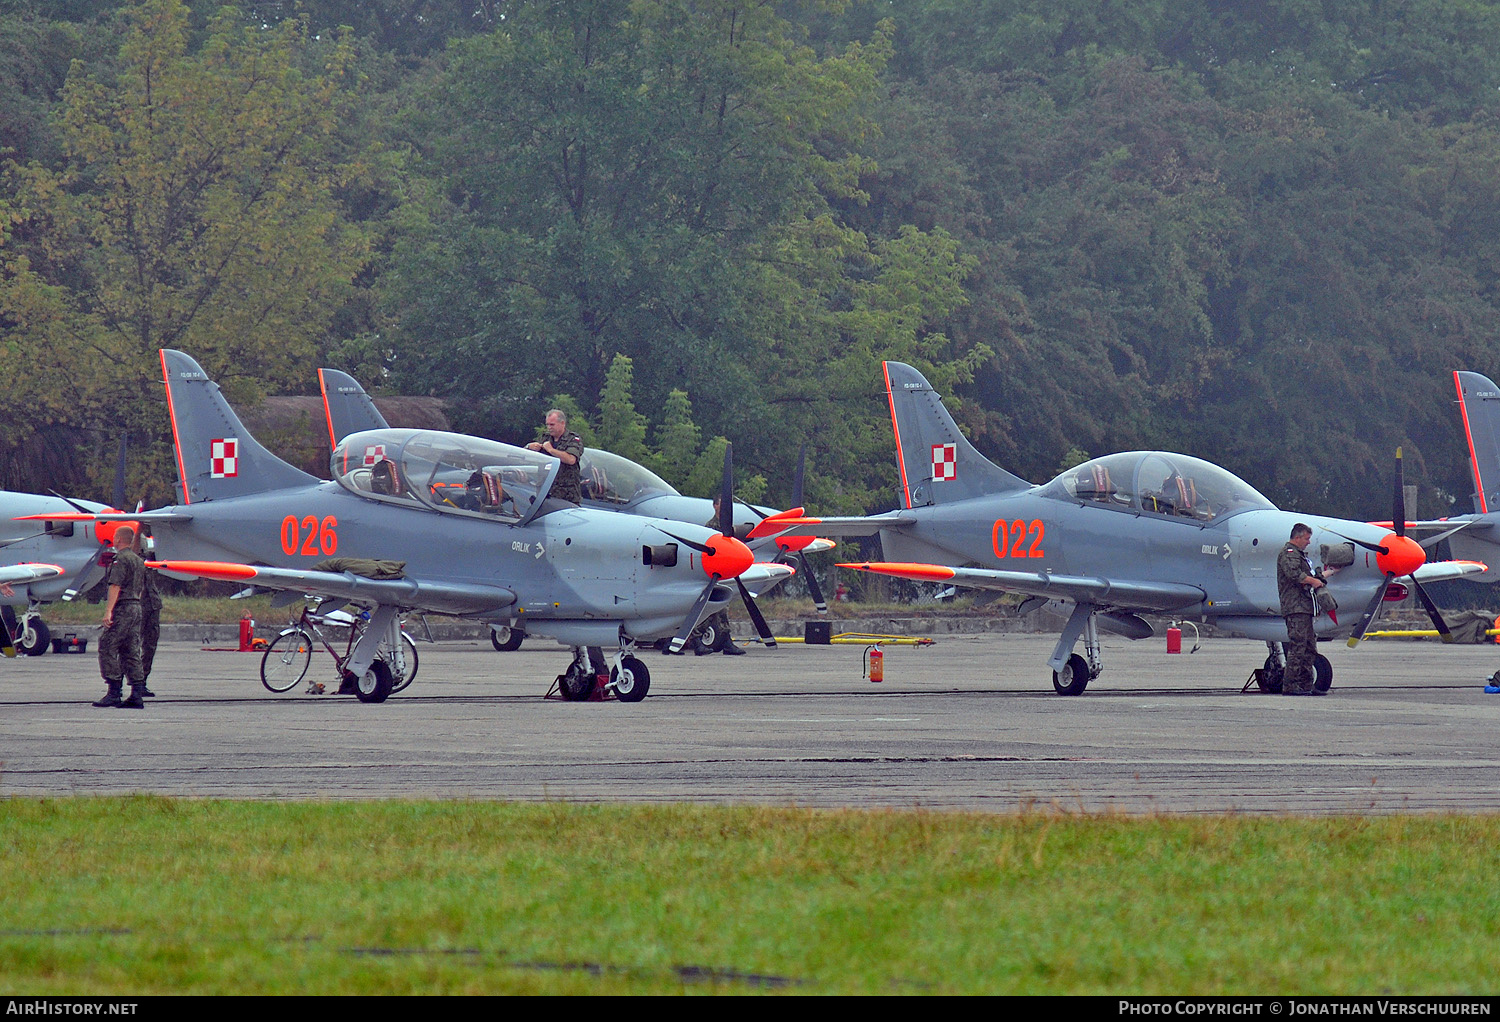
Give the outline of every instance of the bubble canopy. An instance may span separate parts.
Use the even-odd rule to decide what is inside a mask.
[[[606,451],[589,448],[582,455],[580,472],[584,498],[624,506],[644,497],[663,495],[680,495],[674,487],[649,470],[630,460]]]
[[[1250,509],[1275,509],[1275,505],[1243,480],[1217,465],[1189,456],[1167,452],[1126,452],[1098,458],[1067,470],[1041,489],[1043,496],[1179,517],[1205,522]]]
[[[479,437],[425,430],[385,429],[351,434],[333,449],[331,460],[332,476],[340,485],[362,496],[395,503],[427,507],[438,511],[515,522],[529,519],[542,504],[560,463],[550,456]]]

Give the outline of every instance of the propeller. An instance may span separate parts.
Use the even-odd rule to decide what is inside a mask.
[[[1402,452],[1398,447],[1396,454],[1396,471],[1393,501],[1392,530],[1379,545],[1343,537],[1376,553],[1376,563],[1386,574],[1370,602],[1366,605],[1348,640],[1350,648],[1356,647],[1369,629],[1379,611],[1391,582],[1398,577],[1410,575],[1425,563],[1426,553],[1422,546],[1406,536],[1406,518],[1404,500],[1404,476]],[[1444,643],[1451,643],[1453,638],[1437,607],[1416,579],[1411,577],[1411,585]]]
[[[113,503],[115,507],[124,510],[127,498],[126,489],[127,436],[122,434],[119,441],[113,491]]]
[[[800,450],[793,491],[793,509],[776,515],[769,515],[747,504],[751,511],[762,519],[762,524],[749,534],[752,539],[779,531],[772,526],[781,521],[780,529],[803,523],[787,519],[800,519],[805,510],[803,491],[807,445],[803,444]],[[805,549],[799,548],[794,550],[778,543],[779,552],[776,560],[781,564],[796,557],[801,576],[805,581],[818,613],[827,615],[827,606],[820,585],[806,558]]]
[[[739,577],[754,561],[754,556],[743,542],[734,537],[733,520],[733,504],[732,445],[727,445],[719,501],[719,533],[706,543],[689,540],[657,527],[659,531],[680,543],[703,554],[702,565],[710,579],[669,644],[669,652],[680,653],[697,625],[717,585],[728,578],[734,578],[746,608],[763,642],[769,647],[775,647],[775,640],[752,595]]]

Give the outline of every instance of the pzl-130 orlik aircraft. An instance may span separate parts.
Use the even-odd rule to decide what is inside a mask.
[[[639,701],[648,691],[649,673],[631,647],[669,636],[680,644],[709,608],[723,605],[746,579],[762,581],[792,572],[781,565],[757,565],[744,542],[697,524],[612,515],[546,497],[560,463],[550,456],[479,438],[426,430],[378,430],[347,435],[331,454],[332,481],[322,481],[273,456],[250,435],[203,369],[185,353],[163,349],[161,355],[182,490],[180,506],[130,515],[42,515],[49,520],[138,520],[152,527],[160,570],[326,597],[367,607],[371,616],[346,665],[362,702],[382,702],[390,693],[393,675],[380,650],[400,650],[398,615],[410,609],[493,620],[523,620],[528,631],[556,638],[577,651],[560,687],[568,698],[586,698],[594,686],[585,647],[602,647],[610,652],[610,688],[622,701]],[[405,561],[400,578],[371,578],[325,562],[335,557]],[[464,490],[475,473],[481,478],[485,503],[445,499]]]
[[[880,535],[885,561],[840,566],[903,578],[1024,594],[1023,613],[1055,598],[1075,605],[1049,661],[1057,693],[1077,696],[1101,672],[1098,627],[1139,639],[1153,634],[1142,613],[1160,613],[1201,620],[1270,645],[1263,685],[1278,690],[1286,628],[1279,609],[1275,564],[1295,522],[1306,522],[1314,531],[1308,554],[1325,568],[1341,610],[1317,615],[1314,624],[1320,637],[1348,631],[1351,646],[1365,634],[1384,600],[1404,598],[1407,584],[1415,589],[1441,633],[1448,630],[1419,583],[1484,571],[1482,563],[1427,562],[1423,547],[1405,535],[1399,450],[1392,530],[1360,522],[1282,511],[1245,482],[1216,465],[1184,455],[1158,451],[1115,454],[1087,462],[1036,486],[989,462],[966,440],[926,379],[912,366],[887,361],[885,375],[897,449],[902,509],[866,518],[808,519],[797,531],[833,535]],[[1325,691],[1332,682],[1332,666],[1319,654],[1316,685]],[[1082,637],[1086,655],[1072,652]]]
[[[106,523],[34,520],[36,516],[53,512],[62,513],[108,511],[104,504],[26,493],[0,492],[0,565],[18,566],[13,578],[0,580],[10,582],[13,596],[0,595],[0,606],[21,610],[16,636],[12,636],[19,651],[32,656],[44,654],[49,647],[50,630],[41,616],[43,606],[88,589],[102,578],[103,571],[98,558],[112,543],[114,526]],[[36,572],[37,561],[56,570]]]
[[[652,471],[621,456],[589,446],[580,460],[584,507],[699,524],[712,520],[715,514],[712,500],[685,496]],[[811,536],[789,536],[777,530],[777,520],[801,516],[801,507],[788,512],[734,501],[732,514],[735,535],[744,537],[758,560],[797,560],[819,614],[828,611],[815,575],[806,561],[806,554],[833,549],[832,541]],[[388,428],[388,424],[363,387],[347,373],[325,367],[318,371],[331,443],[335,445],[354,432]],[[525,635],[516,625],[494,624],[496,649],[516,649]],[[706,649],[717,648],[730,637],[704,633],[713,623],[705,622],[692,639]],[[746,586],[757,598],[789,575]],[[794,489],[794,503],[801,504],[802,467],[800,463]],[[762,639],[769,639],[769,630],[762,630]]]

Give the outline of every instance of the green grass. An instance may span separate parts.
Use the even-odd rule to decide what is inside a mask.
[[[640,807],[452,802],[292,803],[130,798],[0,799],[0,987],[14,994],[287,993],[628,993],[774,991],[888,993],[1493,993],[1500,906],[1492,859],[1500,817],[1140,818],[655,806]]]

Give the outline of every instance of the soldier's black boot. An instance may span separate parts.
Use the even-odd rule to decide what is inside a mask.
[[[96,707],[118,707],[122,705],[121,692],[123,684],[119,682],[107,683],[107,692],[102,698],[92,704]]]
[[[154,698],[156,694],[148,688],[145,682],[142,682],[140,686],[140,692],[143,697],[148,698]]]
[[[122,708],[144,708],[143,692],[144,686],[143,684],[132,683],[130,696],[122,701],[117,701],[116,705]]]

